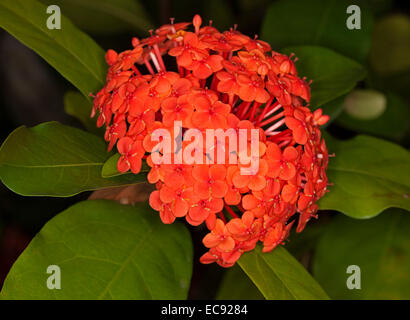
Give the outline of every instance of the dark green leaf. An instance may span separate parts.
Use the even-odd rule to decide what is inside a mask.
[[[355,87],[356,83],[364,78],[366,74],[365,69],[360,64],[333,51],[325,48],[312,46],[300,46],[296,47],[288,47],[282,51],[288,54],[294,52],[299,59],[296,64],[299,76],[305,76],[314,82],[311,84],[312,94],[311,106],[315,108],[331,101],[347,93]]]
[[[103,86],[107,67],[104,58],[104,51],[89,37],[78,29],[62,14],[61,25],[61,30],[55,29],[51,30],[47,28],[47,20],[50,16],[46,11],[47,7],[36,0],[2,0],[0,3],[0,26],[26,45],[35,51],[76,87],[86,96],[90,93],[98,91]]]
[[[254,250],[243,254],[239,261],[239,265],[265,297],[270,300],[285,299],[307,300],[314,299],[328,299],[328,297],[320,286],[297,260],[282,247],[275,248],[272,253],[262,253],[261,249],[259,246]]]
[[[0,149],[0,177],[3,183],[13,191],[19,194],[29,196],[70,196],[83,191],[133,184],[145,181],[145,177],[141,175],[124,175],[107,179],[101,177],[101,170],[107,158],[106,145],[102,139],[90,133],[54,122],[49,122],[30,128],[20,127],[11,133]]]
[[[94,133],[102,138],[105,132],[104,128],[97,128],[96,122],[97,116],[93,118],[90,117],[91,112],[92,108],[92,103],[83,95],[78,92],[71,91],[66,93],[64,97],[64,104],[65,112],[70,115],[78,119],[85,127],[88,131]]]
[[[385,112],[375,119],[369,120],[362,120],[354,118],[345,112],[344,111],[337,120],[337,124],[343,127],[357,132],[371,134],[383,138],[385,138],[396,141],[400,141],[409,133],[410,127],[409,118],[410,120],[410,111],[408,105],[398,96],[394,94],[386,94],[387,103]]]
[[[306,228],[300,233],[294,233],[290,235],[286,244],[286,250],[296,258],[297,260],[302,262],[305,267],[309,268],[312,259],[312,255],[317,245],[318,241],[323,234],[328,224],[329,216],[325,214],[319,214],[318,220],[311,220]]]
[[[96,34],[113,34],[128,31],[138,31],[146,33],[153,27],[144,8],[138,0],[51,0],[40,0],[47,5],[56,5],[60,6],[62,12],[75,24],[84,31]]]
[[[48,222],[14,264],[5,281],[1,295],[6,299],[186,299],[188,292],[192,270],[193,255],[192,244],[188,231],[182,224],[166,225],[162,224],[158,216],[146,205],[126,206],[108,200],[95,200],[81,202],[71,207]],[[50,265],[57,265],[61,271],[61,290],[49,290],[45,284],[50,275],[45,272]]]
[[[373,37],[373,44],[370,53],[370,61],[371,65],[376,72],[382,75],[391,75],[399,72],[410,71],[410,19],[408,16],[401,14],[394,14],[380,19],[375,26]]]
[[[360,5],[361,11],[361,29],[349,30],[346,25],[346,21],[351,14],[346,13],[348,7],[352,5],[351,1],[345,0],[329,0],[325,2],[321,0],[282,0],[280,1],[275,1],[269,8],[262,27],[262,38],[270,43],[274,48],[298,45],[316,45],[330,48],[342,54],[359,61],[364,62],[368,54],[371,43],[371,34],[373,22],[373,18],[371,12],[364,6]]]
[[[343,110],[343,103],[346,96],[347,95],[344,95],[327,103],[320,107],[323,111],[324,114],[329,115],[330,119],[329,120],[323,127],[327,127],[328,126],[339,117]],[[313,110],[317,109],[317,107],[312,107]]]
[[[383,91],[387,91],[395,93],[406,99],[410,99],[410,90],[408,89],[410,81],[410,69],[404,72],[385,76],[386,75],[377,75],[374,71],[371,75],[367,80],[369,80],[369,86],[376,89]]]
[[[347,141],[340,141],[330,137],[326,138],[329,152],[335,153],[335,157],[330,159],[328,170],[329,181],[334,184],[329,191],[319,202],[319,209],[333,209],[355,218],[364,219],[374,217],[385,209],[391,207],[397,207],[410,210],[410,201],[409,197],[410,187],[410,153],[398,145],[383,140],[363,135]]]
[[[239,266],[233,266],[226,271],[220,286],[216,299],[219,300],[265,300],[264,296],[261,293]]]
[[[383,114],[386,108],[386,98],[384,94],[376,90],[370,89],[356,89],[349,93],[346,98],[344,102],[344,110],[347,114],[356,119],[367,120],[376,119],[382,114]]]
[[[332,298],[339,299],[410,299],[410,279],[408,275],[410,268],[410,215],[398,209],[390,209],[372,220],[358,221],[339,215],[327,228],[318,245],[315,257],[313,271],[315,276]],[[346,272],[349,265],[357,265],[360,269],[361,283],[361,289],[347,289],[347,278],[353,275]]]
[[[223,30],[224,29],[228,29],[234,25],[235,21],[235,17],[234,17],[232,8],[229,2],[225,1],[215,0],[208,0],[204,9],[204,13],[203,20],[205,21],[212,20],[214,25],[219,29]]]

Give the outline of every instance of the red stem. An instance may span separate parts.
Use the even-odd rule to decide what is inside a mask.
[[[225,208],[228,212],[233,218],[238,218],[238,217],[234,212],[229,206],[225,204],[224,206]]]
[[[282,112],[262,122],[259,126],[260,127],[262,127],[280,118],[284,115],[284,112]]]

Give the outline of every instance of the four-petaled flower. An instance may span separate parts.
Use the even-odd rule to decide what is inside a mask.
[[[286,240],[293,224],[297,223],[296,232],[302,231],[306,224],[318,211],[317,201],[327,192],[328,182],[326,172],[329,156],[319,128],[330,119],[318,109],[312,113],[308,104],[310,100],[310,82],[298,77],[293,57],[273,51],[267,42],[241,34],[236,27],[222,33],[211,25],[201,27],[202,20],[197,14],[192,21],[193,31],[188,31],[189,23],[170,23],[155,30],[145,39],[132,38],[132,49],[119,53],[108,49],[106,60],[109,66],[105,86],[95,95],[91,116],[98,114],[97,126],[106,126],[105,139],[108,143],[108,150],[116,148],[119,154],[118,171],[124,173],[130,170],[136,174],[140,172],[143,160],[149,167],[147,181],[157,188],[151,193],[149,201],[151,207],[158,212],[163,223],[169,224],[182,217],[193,226],[205,224],[209,232],[202,241],[209,250],[199,259],[203,263],[217,263],[223,267],[230,267],[246,252],[254,249],[258,242],[263,244],[263,252],[269,252]],[[190,129],[195,129],[203,139],[209,129],[221,129],[237,135],[232,139],[238,145],[231,148],[230,142],[215,138],[213,147],[191,146],[188,141],[178,142],[174,138],[183,136]],[[187,151],[196,154],[194,162],[179,157]],[[247,133],[243,148],[239,147],[241,132]],[[170,145],[166,145],[168,141],[159,131],[170,134]],[[182,128],[175,130],[175,122],[182,123]],[[220,163],[220,150],[225,152]]]

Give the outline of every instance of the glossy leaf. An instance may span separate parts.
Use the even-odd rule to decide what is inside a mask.
[[[254,284],[248,277],[241,268],[236,265],[226,270],[226,271],[218,291],[216,298],[218,300],[265,300],[265,298]]]
[[[186,299],[189,287],[192,270],[193,254],[191,238],[187,230],[182,224],[164,225],[156,214],[147,205],[125,206],[109,200],[92,200],[78,203],[55,217],[47,223],[14,264],[5,281],[1,294],[6,299]],[[45,272],[50,265],[57,265],[61,271],[61,290],[49,290],[46,285],[49,275]]]
[[[308,46],[299,46],[297,47],[288,47],[282,50],[285,54],[295,53],[299,59],[296,63],[298,74],[312,80],[311,88],[312,92],[311,106],[315,108],[331,101],[347,93],[355,87],[357,82],[361,80],[365,77],[366,73],[365,69],[358,63],[331,50],[322,47]]]
[[[364,62],[368,54],[371,44],[371,36],[373,21],[372,13],[364,5],[360,5],[361,24],[359,29],[350,30],[347,26],[347,19],[353,14],[347,14],[347,8],[352,5],[351,1],[345,0],[331,0],[324,2],[320,0],[280,0],[273,3],[269,8],[265,17],[262,29],[262,38],[270,43],[273,47],[280,48],[297,45],[315,45],[327,47],[353,59]]]
[[[29,196],[70,196],[83,191],[133,184],[145,181],[145,177],[132,174],[106,179],[101,176],[101,170],[108,156],[104,140],[90,133],[54,122],[47,122],[31,128],[20,127],[11,133],[0,149],[0,177],[3,183],[13,191],[19,194]]]
[[[90,117],[91,112],[92,108],[92,103],[83,95],[78,92],[70,91],[65,94],[64,99],[64,108],[66,113],[78,119],[84,126],[88,131],[94,133],[102,138],[105,132],[104,128],[97,128],[96,122],[97,116],[93,118]]]
[[[61,29],[53,29],[51,30],[47,28],[47,20],[50,16],[46,11],[47,7],[36,0],[2,0],[0,3],[0,27],[2,27],[20,41],[35,51],[42,57],[62,75],[81,91],[87,97],[89,93],[96,92],[103,86],[107,67],[104,58],[104,51],[88,36],[77,28],[62,14],[61,17]]]
[[[265,297],[270,300],[287,299],[303,300],[320,299],[328,299],[328,297],[320,286],[297,260],[282,247],[277,247],[270,253],[262,253],[261,249],[259,246],[252,251],[246,253],[238,260],[239,265]]]
[[[107,159],[102,168],[102,169],[101,173],[102,177],[107,178],[121,175],[123,174],[118,171],[117,166],[118,160],[119,160],[121,156],[118,152]]]
[[[319,214],[317,219],[311,219],[306,227],[303,231],[299,233],[295,232],[291,233],[285,246],[286,250],[291,254],[299,261],[303,262],[303,266],[310,266],[312,258],[314,258],[313,254],[317,245],[318,241],[325,231],[328,224],[329,216],[323,214]]]
[[[51,0],[40,0],[47,5],[58,5],[63,13],[76,25],[83,30],[90,33],[106,35],[129,31],[134,31],[146,32],[153,27],[144,8],[138,0]]]
[[[330,119],[329,120],[322,128],[326,128],[327,127],[341,115],[343,111],[343,103],[346,96],[347,95],[344,95],[331,101],[319,107],[323,110],[323,114],[329,115]],[[318,107],[313,107],[312,110],[314,110],[318,109]]]
[[[364,219],[373,217],[390,207],[397,207],[410,210],[410,201],[409,197],[410,187],[410,153],[398,145],[379,139],[363,135],[347,141],[336,140],[330,137],[326,138],[329,152],[335,153],[335,157],[330,159],[328,169],[328,178],[333,185],[329,187],[329,191],[319,202],[319,209],[333,209],[355,218]]]
[[[410,279],[407,274],[410,269],[410,215],[406,212],[396,209],[390,209],[373,219],[362,221],[355,220],[339,215],[327,228],[317,247],[314,261],[313,270],[315,277],[332,298],[337,299],[410,299]],[[350,276],[353,284],[359,284],[353,278],[358,276],[357,270],[347,272],[347,268],[352,265],[360,267],[360,289],[348,289],[347,282]]]

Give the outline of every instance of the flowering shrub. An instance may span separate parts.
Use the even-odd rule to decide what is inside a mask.
[[[44,0],[0,0],[0,45],[2,89],[8,94],[1,95],[3,140],[0,150],[0,189],[0,299],[329,299],[358,299],[410,298],[410,245],[408,240],[410,218],[404,210],[410,210],[410,177],[408,80],[408,20],[406,15],[383,15],[401,10],[393,0],[373,12],[362,0],[353,5],[346,0],[325,3],[320,0],[224,1],[158,1],[120,0],[58,1]],[[174,20],[158,28],[151,20],[165,21],[173,15],[185,23]],[[59,73],[50,73],[49,66],[40,62],[37,54]],[[161,314],[175,314],[170,303]],[[204,22],[198,13],[215,21]],[[37,121],[56,118],[60,120],[43,123]],[[33,50],[15,44],[17,40]]]
[[[167,224],[173,223],[176,218],[184,217],[189,224],[197,226],[205,222],[210,232],[203,240],[204,245],[211,250],[200,258],[203,263],[215,262],[224,267],[231,267],[244,252],[252,250],[258,241],[263,242],[263,252],[269,252],[286,239],[295,220],[295,214],[299,213],[297,232],[302,231],[309,219],[315,216],[319,206],[315,203],[326,193],[328,153],[319,128],[330,119],[319,109],[312,113],[308,106],[310,99],[310,88],[305,79],[299,78],[292,58],[274,51],[267,43],[244,35],[234,28],[221,33],[211,25],[201,27],[202,19],[197,14],[193,20],[194,32],[188,31],[189,23],[173,23],[160,27],[149,38],[132,40],[133,49],[118,53],[110,49],[105,56],[109,67],[106,84],[95,96],[92,116],[99,112],[97,126],[106,125],[105,140],[109,142],[108,152],[116,145],[120,156],[117,166],[119,172],[131,171],[136,174],[140,173],[142,160],[146,159],[150,167],[148,181],[156,185],[157,190],[151,193],[150,206],[159,213],[162,221]],[[237,164],[204,164],[207,157],[215,160],[217,147],[211,150],[201,149],[201,164],[174,161],[178,153],[184,153],[189,144],[173,145],[173,163],[154,163],[151,158],[153,147],[152,133],[159,128],[169,129],[171,135],[175,121],[181,121],[183,130],[194,128],[200,130],[205,139],[205,129],[259,129],[258,171],[251,175],[241,174],[240,167],[245,165],[240,153],[235,154]],[[163,55],[176,58],[164,63]],[[219,144],[229,149],[226,141],[218,140]],[[251,149],[249,138],[247,149]]]

